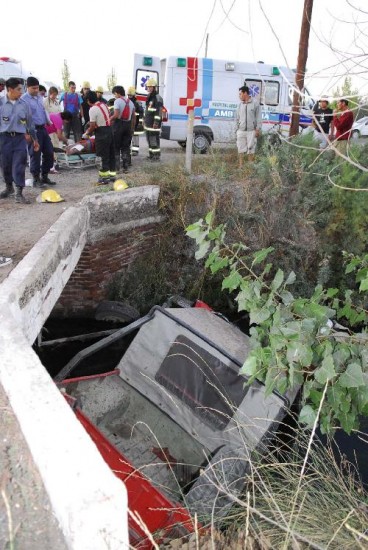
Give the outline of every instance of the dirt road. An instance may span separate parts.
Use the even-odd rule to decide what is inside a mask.
[[[59,174],[55,175],[50,174],[50,179],[58,184],[52,187],[64,198],[65,202],[49,204],[45,203],[39,203],[35,200],[42,190],[31,187],[26,187],[24,193],[32,201],[30,205],[17,205],[12,198],[0,200],[0,254],[13,258],[13,263],[0,269],[0,283],[6,278],[9,273],[66,209],[79,203],[84,196],[100,191],[97,185],[97,170],[94,166],[81,169],[60,169]],[[133,158],[133,165],[128,175],[118,174],[130,185],[134,185],[136,180],[145,181],[150,172],[156,170],[158,165],[147,160],[148,151],[146,143],[141,139],[140,154]],[[162,163],[169,163],[179,158],[184,160],[185,153],[176,143],[164,142],[162,148]],[[25,178],[31,178],[28,170]],[[3,183],[1,183],[0,188],[3,189]]]

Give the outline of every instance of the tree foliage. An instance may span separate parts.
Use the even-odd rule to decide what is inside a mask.
[[[297,276],[292,271],[286,275],[282,269],[275,269],[267,259],[273,251],[272,247],[253,252],[243,243],[227,244],[225,224],[214,225],[214,211],[187,228],[187,235],[197,242],[196,260],[206,259],[205,265],[213,274],[224,271],[222,289],[234,293],[239,311],[249,312],[251,350],[241,370],[250,383],[256,379],[265,384],[267,395],[275,389],[283,394],[302,385],[302,407],[299,420],[311,428],[318,419],[322,432],[329,433],[339,425],[348,433],[359,426],[359,415],[368,415],[368,339],[367,328],[368,312],[362,307],[354,305],[355,293],[359,298],[368,291],[368,254],[363,257],[345,255],[346,273],[354,273],[356,288],[347,290],[342,296],[337,288],[325,289],[319,284],[310,298],[296,297],[290,292]],[[361,328],[355,332],[354,327]]]
[[[113,88],[113,87],[117,85],[117,78],[114,67],[112,67],[111,71],[108,75],[107,80],[107,89],[111,92]]]
[[[341,87],[337,87],[335,91],[334,89],[333,95],[336,99],[333,103],[332,107],[336,109],[337,102],[337,98],[344,98],[348,99],[349,103],[349,108],[353,111],[355,117],[359,112],[359,106],[362,102],[362,99],[359,94],[359,90],[357,88],[353,88],[352,78],[350,76],[346,76]]]
[[[62,80],[64,92],[68,90],[68,84],[70,80],[70,71],[68,65],[67,60],[64,59],[63,63],[62,72]]]

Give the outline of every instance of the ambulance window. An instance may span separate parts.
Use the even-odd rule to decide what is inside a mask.
[[[289,105],[292,105],[293,103],[293,97],[294,89],[293,87],[289,87],[288,101]]]
[[[279,82],[275,81],[265,81],[264,84],[264,90],[265,88],[264,97],[264,103],[267,105],[278,105],[279,103],[279,96],[280,86]]]
[[[243,83],[248,86],[249,90],[249,94],[250,96],[255,98],[262,103],[263,103],[263,90],[262,81],[258,80],[254,80],[246,79],[247,80]]]
[[[149,70],[137,69],[136,74],[136,87],[137,95],[148,95],[148,93],[146,87],[146,82],[151,78],[155,79],[159,86],[160,82],[159,84],[158,72]]]

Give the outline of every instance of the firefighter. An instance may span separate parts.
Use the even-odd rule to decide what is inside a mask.
[[[131,147],[132,155],[134,156],[138,155],[139,151],[139,137],[144,134],[143,124],[144,110],[142,104],[137,100],[136,95],[136,91],[134,86],[128,87],[128,95],[129,99],[134,103],[135,109],[136,118],[134,132],[133,134]]]
[[[126,173],[130,164],[131,154],[130,152],[131,140],[135,125],[135,109],[133,104],[128,97],[125,97],[125,90],[123,86],[114,86],[112,92],[116,98],[114,104],[114,111],[110,118],[112,125],[114,137],[116,161],[116,169],[120,171],[120,159],[122,159],[123,167],[123,172]]]
[[[144,116],[144,127],[148,144],[149,152],[149,158],[153,161],[159,161],[161,152],[160,147],[160,136],[162,117],[163,100],[156,89],[157,87],[157,83],[155,79],[151,78],[146,83],[148,94]]]

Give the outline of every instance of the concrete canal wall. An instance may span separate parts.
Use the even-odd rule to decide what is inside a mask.
[[[85,306],[93,308],[93,303],[103,298],[109,278],[148,246],[161,219],[157,208],[159,192],[157,185],[130,189],[120,193],[100,194],[85,198],[79,206],[68,209],[15,268],[0,286],[0,382],[4,389],[48,494],[53,513],[56,517],[68,548],[79,550],[121,549],[128,548],[127,499],[125,487],[112,473],[46,371],[31,346],[56,303],[64,312]]]

